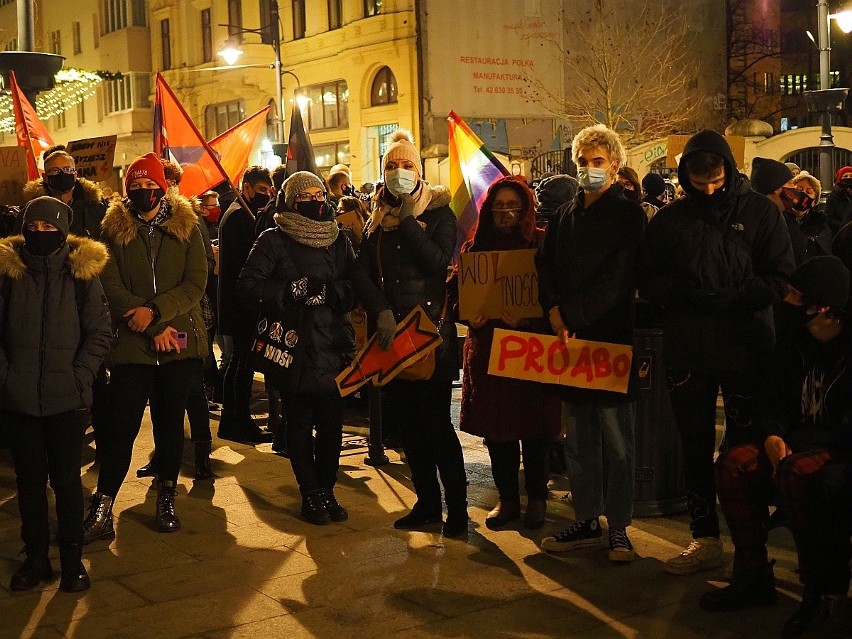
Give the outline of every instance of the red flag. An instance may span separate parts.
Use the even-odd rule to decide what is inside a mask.
[[[304,127],[298,102],[294,101],[292,112],[288,142],[286,173],[288,177],[297,171],[308,171],[323,179],[317,167],[312,145]]]
[[[22,92],[17,83],[14,71],[10,71],[10,86],[13,102],[15,125],[18,146],[23,146],[27,153],[27,171],[29,180],[39,179],[38,161],[44,151],[54,145],[54,141],[38,117],[36,111]]]
[[[267,106],[234,126],[210,141],[209,145],[218,155],[221,165],[234,185],[238,184],[248,164],[250,154],[260,133],[266,122],[266,117],[270,107]]]
[[[222,166],[215,153],[204,139],[159,71],[156,78],[156,93],[154,123],[154,152],[164,158],[172,159],[180,164],[184,172],[179,188],[181,194],[188,196],[197,196],[228,180],[228,174]]]

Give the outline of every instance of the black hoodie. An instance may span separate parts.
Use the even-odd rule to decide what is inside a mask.
[[[686,145],[678,170],[678,176],[686,196],[662,208],[648,225],[640,268],[639,292],[640,296],[663,307],[667,364],[672,367],[712,371],[743,370],[759,362],[774,345],[774,328],[771,306],[782,299],[786,292],[785,276],[794,270],[794,261],[790,238],[782,215],[773,202],[752,190],[739,173],[727,142],[716,131],[706,130],[693,136]],[[723,157],[726,180],[723,188],[711,197],[706,196],[691,185],[684,160],[697,151],[707,151]]]

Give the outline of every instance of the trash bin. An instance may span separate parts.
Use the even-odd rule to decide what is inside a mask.
[[[674,419],[667,384],[664,357],[663,329],[656,325],[649,328],[636,328],[634,342],[634,358],[638,372],[637,413],[636,419],[635,442],[634,517],[665,516],[687,511],[686,493],[682,470],[682,456],[680,440]]]

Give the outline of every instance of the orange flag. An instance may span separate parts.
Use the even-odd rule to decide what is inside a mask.
[[[249,157],[259,135],[266,123],[266,117],[270,107],[267,106],[229,129],[209,142],[210,147],[217,153],[221,164],[228,176],[232,184],[237,185],[248,165]]]
[[[174,160],[180,164],[184,171],[179,188],[181,194],[188,196],[197,196],[228,180],[228,174],[222,166],[216,154],[200,133],[159,71],[156,78],[156,93],[154,119],[154,152],[161,157]]]
[[[14,71],[10,71],[10,86],[13,102],[16,134],[18,145],[26,148],[27,158],[27,171],[29,180],[39,179],[38,161],[44,151],[54,145],[54,141],[37,115],[36,111],[18,86]]]

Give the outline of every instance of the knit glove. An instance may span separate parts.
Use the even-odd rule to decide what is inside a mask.
[[[324,304],[326,300],[326,284],[315,278],[307,276],[290,282],[290,294],[293,300],[297,302],[301,302],[309,306],[316,306]]]
[[[392,311],[389,308],[380,312],[377,316],[376,342],[378,342],[381,349],[386,351],[391,348],[396,332],[397,324]]]
[[[405,219],[412,216],[414,212],[414,200],[410,194],[401,194],[399,197],[401,204],[399,210],[399,218],[400,224]]]

